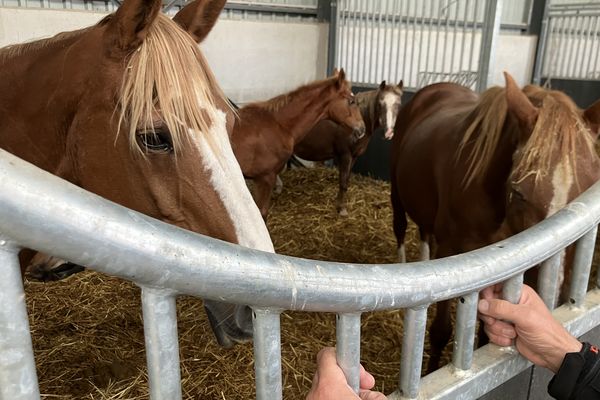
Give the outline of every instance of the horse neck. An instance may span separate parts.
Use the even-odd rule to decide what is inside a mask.
[[[320,87],[310,87],[303,90],[302,89],[290,95],[290,100],[273,114],[277,120],[285,129],[286,133],[293,138],[295,144],[300,142],[309,132],[312,127],[325,118],[325,110],[331,95],[327,93],[327,87],[318,86]]]
[[[0,50],[0,147],[53,173],[59,173],[63,159],[64,149],[66,145],[66,135],[72,113],[78,106],[82,88],[71,81],[72,77],[64,72],[64,65],[71,60],[65,60],[65,54],[77,37],[73,35],[64,39],[56,40],[40,45],[34,42],[18,49],[13,48]]]
[[[371,136],[376,129],[380,126],[379,119],[376,115],[376,102],[378,90],[373,90],[371,91],[363,92],[356,94],[356,101],[360,110],[366,129],[365,134],[367,136]]]

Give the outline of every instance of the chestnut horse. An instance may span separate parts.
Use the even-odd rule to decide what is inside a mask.
[[[233,115],[215,79],[197,45],[210,32],[226,0],[196,0],[185,7],[173,21],[161,13],[161,0],[124,0],[120,8],[94,26],[32,43],[12,46],[0,50],[0,147],[32,163],[81,187],[127,207],[180,227],[227,241],[272,252],[273,247],[265,224],[252,200],[228,140],[227,117]],[[251,311],[248,307],[205,301],[205,306],[214,332],[220,344],[229,346],[252,337]]]
[[[341,216],[347,216],[346,197],[351,170],[357,158],[365,152],[373,134],[376,129],[383,128],[385,138],[389,140],[393,138],[393,130],[401,104],[403,84],[402,80],[398,85],[387,85],[386,81],[382,81],[378,89],[356,94],[355,98],[366,127],[365,135],[360,138],[353,137],[347,128],[329,120],[319,122],[294,149],[294,153],[303,159],[311,161],[325,161],[333,158],[338,166],[339,174],[339,188],[336,203],[336,209]]]
[[[364,134],[365,126],[357,107],[352,107],[354,99],[349,82],[345,78],[345,73],[343,69],[331,77],[301,87],[291,92],[266,101],[249,104],[239,109],[239,120],[236,121],[231,138],[233,150],[246,178],[254,181],[254,197],[262,216],[266,219],[269,209],[272,191],[279,173],[293,154],[294,146],[302,140],[313,126],[322,120],[329,119],[348,128],[360,137]]]
[[[494,87],[479,95],[466,88],[450,83],[434,84],[421,89],[400,112],[392,145],[391,196],[394,214],[394,230],[401,253],[406,227],[406,212],[417,224],[423,235],[432,235],[437,243],[437,258],[470,251],[513,235],[535,224],[556,212],[600,178],[600,161],[593,147],[600,122],[600,100],[582,113],[569,97],[562,93],[531,86],[520,89],[509,74],[505,74],[506,88]],[[441,353],[451,335],[449,302],[438,303],[435,318],[429,331],[432,350],[428,368],[430,372],[438,367]]]

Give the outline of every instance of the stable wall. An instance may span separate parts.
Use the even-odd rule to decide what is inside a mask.
[[[240,103],[269,98],[291,90],[300,85],[324,77],[326,72],[327,54],[328,25],[317,23],[235,20],[221,19],[202,45],[203,51],[217,78],[225,92],[233,101]],[[82,11],[15,8],[0,8],[0,47],[51,36],[59,32],[77,29],[94,24],[106,15],[105,13]]]

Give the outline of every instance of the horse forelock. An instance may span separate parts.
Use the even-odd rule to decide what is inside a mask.
[[[538,118],[530,137],[520,150],[518,160],[517,158],[510,177],[513,182],[519,182],[530,176],[534,176],[534,184],[538,183],[543,177],[553,173],[553,164],[560,164],[574,174],[574,183],[578,186],[577,173],[578,161],[596,157],[594,138],[582,118],[580,111],[570,98],[561,92],[543,90],[532,92],[532,100],[540,104]]]
[[[205,136],[209,142],[214,144],[210,129],[216,120],[217,102],[229,105],[207,63],[193,39],[175,23],[163,14],[159,14],[149,30],[146,38],[142,44],[129,58],[122,83],[119,101],[119,133],[122,126],[129,126],[127,134],[131,148],[144,155],[136,140],[136,130],[140,130],[153,132],[153,113],[158,112],[170,131],[175,154],[182,150],[193,132]],[[214,151],[218,148],[211,145]]]
[[[465,121],[471,121],[467,128],[459,145],[456,155],[457,160],[461,157],[465,149],[468,144],[472,146],[470,153],[467,156],[467,172],[464,177],[462,183],[464,187],[469,186],[477,176],[479,176],[487,170],[490,164],[501,137],[507,113],[507,106],[505,93],[505,89],[500,87],[492,87],[481,94],[480,99],[474,110],[466,115]]]

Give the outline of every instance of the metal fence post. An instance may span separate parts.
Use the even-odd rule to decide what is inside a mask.
[[[336,319],[337,323],[336,332],[337,340],[336,347],[338,364],[343,370],[349,384],[356,393],[358,393],[360,381],[360,340],[361,318],[360,313],[346,313],[342,314],[338,314]]]
[[[338,0],[330,0],[330,14],[329,27],[328,50],[327,73],[328,76],[332,75],[337,62],[338,62],[337,41],[338,17]]]
[[[476,88],[480,92],[484,91],[492,80],[492,72],[490,66],[495,64],[495,60],[496,50],[500,29],[502,10],[502,0],[487,0],[486,5],[479,59],[478,72],[479,77]]]
[[[34,357],[25,300],[25,294],[22,280],[18,255],[19,248],[12,242],[0,235],[0,290],[0,399],[13,400],[34,400],[40,398]]]

